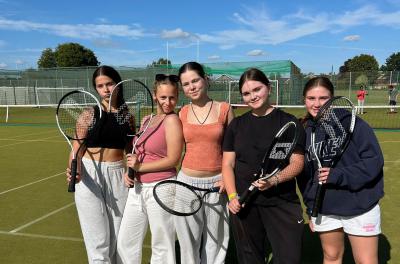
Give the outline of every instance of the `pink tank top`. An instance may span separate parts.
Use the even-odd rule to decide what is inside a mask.
[[[214,123],[201,125],[188,123],[187,118],[188,110],[190,109],[188,105],[183,107],[180,112],[180,117],[183,127],[183,132],[186,145],[186,149],[182,165],[182,167],[195,170],[206,171],[219,171],[222,167],[222,141],[227,120],[227,117],[230,107],[229,103],[222,102],[220,105],[220,111],[218,121]]]
[[[167,156],[167,147],[164,122],[163,120],[158,126],[153,127],[149,127],[144,133],[137,143],[135,150],[136,155],[137,154],[139,162],[143,163],[155,161],[163,158]],[[136,175],[136,179],[140,182],[145,183],[149,183],[158,181],[170,178],[176,175],[176,168],[171,168],[163,171],[141,173],[137,172]]]

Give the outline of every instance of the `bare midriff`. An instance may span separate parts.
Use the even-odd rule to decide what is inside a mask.
[[[201,170],[203,171],[197,170],[195,170],[187,168],[182,167],[181,170],[187,175],[192,177],[203,178],[214,176],[221,173],[221,170],[211,171],[207,171]]]
[[[120,149],[99,148],[88,148],[83,156],[87,158],[98,161],[107,162],[112,162],[119,161],[124,159],[124,150]]]

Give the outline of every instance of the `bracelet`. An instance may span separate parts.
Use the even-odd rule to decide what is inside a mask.
[[[230,193],[228,196],[228,200],[230,201],[237,197],[238,194],[235,192],[234,193]]]

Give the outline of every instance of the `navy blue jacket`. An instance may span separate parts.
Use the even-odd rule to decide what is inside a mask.
[[[376,137],[372,129],[366,122],[357,117],[353,134],[350,143],[335,167],[331,169],[325,188],[324,198],[319,212],[326,215],[353,216],[365,213],[378,203],[379,199],[383,197],[383,168],[384,162],[383,155]],[[318,182],[316,173],[318,166],[312,154],[311,143],[311,121],[306,122],[306,148],[304,178],[307,181],[303,190],[302,189],[304,202],[307,207],[307,211],[309,214],[313,205]]]

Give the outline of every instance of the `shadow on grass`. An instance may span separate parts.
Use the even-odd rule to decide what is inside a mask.
[[[323,255],[320,241],[318,233],[312,233],[309,228],[307,223],[304,229],[303,239],[302,260],[301,264],[319,264],[323,262]],[[384,234],[380,234],[379,237],[378,254],[379,252],[379,264],[386,264],[391,258],[391,246],[388,240]],[[234,240],[233,240],[232,235],[229,243],[228,250],[226,258],[226,264],[239,264],[236,256]],[[350,243],[346,236],[345,243],[345,251],[343,259],[343,264],[353,264],[354,262]],[[177,258],[177,263],[180,264],[179,244],[177,240],[176,244]],[[272,255],[271,247],[267,246],[266,251],[268,255]],[[270,256],[270,259],[267,264],[273,264],[273,257]]]
[[[302,260],[302,264],[315,264],[323,262],[323,256],[322,249],[318,233],[312,233],[307,225],[304,229],[303,240]],[[379,264],[386,264],[391,258],[390,254],[391,246],[385,235],[381,234],[379,236],[378,252],[378,256]],[[345,250],[343,260],[343,264],[353,264],[354,262],[350,243],[346,235],[345,242]]]

